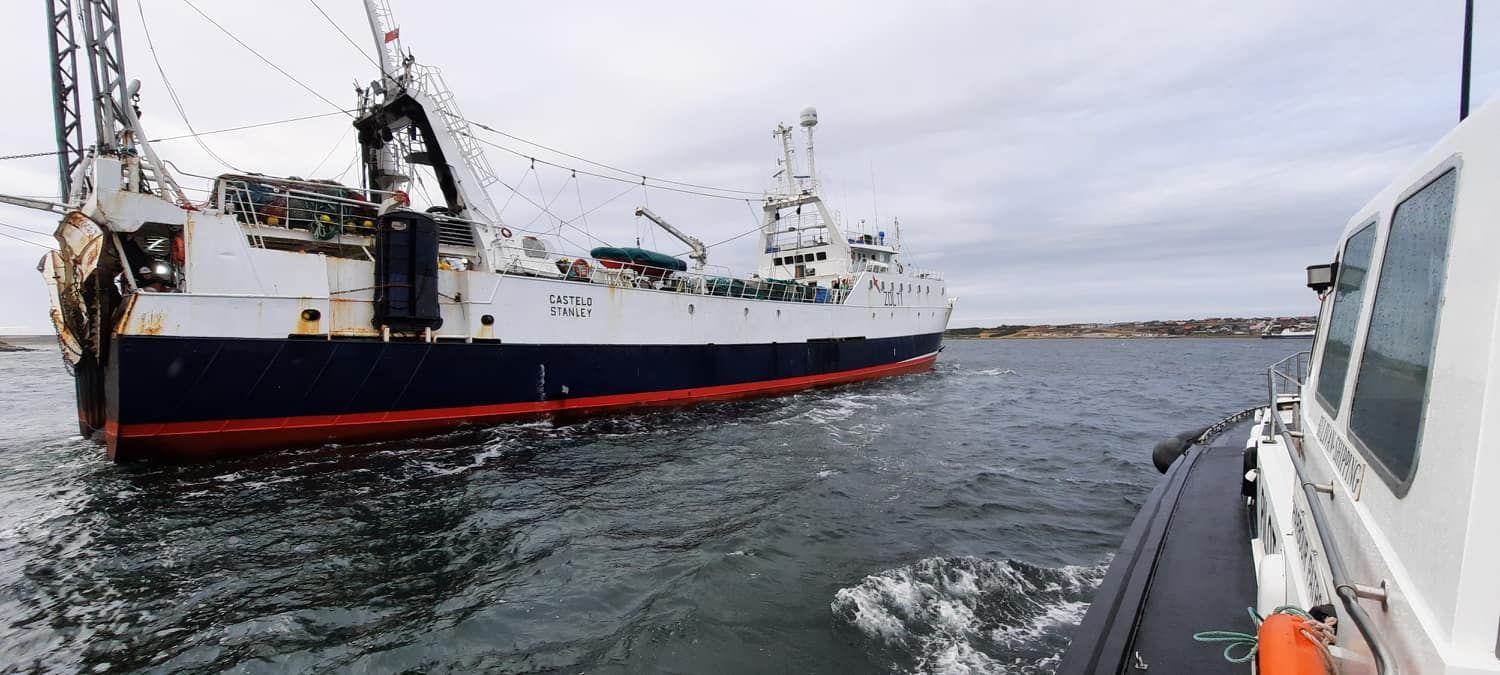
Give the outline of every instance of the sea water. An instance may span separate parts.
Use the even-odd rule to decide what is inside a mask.
[[[1265,367],[1306,344],[1244,339],[949,341],[933,372],[776,398],[617,415],[564,424],[544,422],[471,429],[404,442],[295,450],[264,457],[190,466],[112,465],[99,446],[77,438],[72,385],[54,348],[0,357],[0,671],[481,672],[1050,672],[1142,500],[1158,479],[1148,453],[1157,440],[1264,400]]]

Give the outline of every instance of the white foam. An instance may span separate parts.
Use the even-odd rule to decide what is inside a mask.
[[[1017,375],[1018,373],[1012,369],[1004,368],[992,368],[976,371],[974,374],[986,376],[1002,376]]]
[[[858,585],[836,591],[831,607],[834,615],[886,649],[912,656],[920,673],[963,673],[994,672],[1003,668],[995,655],[985,651],[999,648],[1030,655],[1014,664],[1023,671],[1035,669],[1061,649],[1055,628],[1079,622],[1088,605],[1084,599],[1099,583],[1107,565],[1042,568],[1011,561],[964,558],[930,558],[865,577]]]
[[[823,480],[842,473],[838,471],[829,469],[831,470],[824,470],[816,472],[815,477],[820,480]]]

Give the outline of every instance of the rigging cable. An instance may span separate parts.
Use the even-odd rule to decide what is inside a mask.
[[[573,185],[575,189],[575,195],[579,210],[579,214],[578,219],[582,219],[585,234],[591,238],[590,229],[591,229],[587,220],[587,214],[584,210],[581,194],[580,184],[575,173],[573,176]]]
[[[507,138],[566,157],[625,175],[683,187],[759,196],[763,195],[763,191],[752,191],[729,188],[722,188],[656,177],[649,177],[638,172],[631,171],[562,151],[500,130],[480,122],[472,120],[465,120],[471,125]]]
[[[210,157],[223,166],[237,173],[244,172],[228,162],[215,152],[202,140],[190,121],[183,105],[167,75],[156,51],[144,10],[144,2],[136,2],[144,35],[148,45],[148,49],[170,99],[195,143]]]
[[[58,250],[56,247],[29,240],[2,232],[0,232],[0,236],[5,238],[55,251]]]
[[[554,195],[553,199],[547,201],[545,205],[541,207],[541,212],[528,223],[528,228],[538,219],[543,215],[549,215],[549,224],[552,224],[550,207],[555,200],[557,195]],[[545,192],[539,178],[539,173],[533,171],[531,175],[538,189],[538,199],[546,199]],[[558,195],[561,195],[561,190],[559,190]]]
[[[533,206],[547,212],[547,208],[533,200],[529,197],[521,192],[518,187],[514,187],[497,177],[497,181],[503,186],[512,191],[513,194],[519,196]],[[597,238],[585,232],[585,235],[606,245],[613,245],[608,242]],[[564,241],[577,246],[560,234],[556,235]],[[575,229],[580,229],[570,223],[572,221],[563,221],[563,223],[572,227]],[[618,198],[619,194],[615,197]],[[614,199],[613,197],[610,201]]]
[[[583,175],[635,185],[645,185],[644,181],[653,180],[662,181],[637,174],[635,179],[629,179],[592,172],[547,161],[480,137],[468,135],[474,140],[486,145],[534,162],[555,168],[573,172]],[[665,185],[651,185],[656,189],[699,196],[737,201],[753,201],[748,198],[712,193]]]
[[[45,151],[47,152],[42,152],[18,154],[0,156],[0,160],[5,160],[24,159],[51,156],[62,154],[63,151]]]
[[[3,232],[0,232],[0,237],[8,238],[17,241],[53,250],[57,250],[56,246],[37,242]],[[0,226],[32,234],[50,238],[53,236],[48,234],[27,228],[11,225],[6,223],[0,222]]]
[[[725,199],[746,199],[725,195],[700,191],[704,190],[760,196],[759,192],[709,186],[665,179],[652,179],[647,176],[583,158],[506,133],[488,125],[470,120],[464,121],[490,132],[616,172],[639,177],[642,185],[648,180],[669,184],[656,186],[665,190],[701,196]],[[264,56],[201,10],[190,0],[181,0],[202,17],[244,48],[281,74],[321,100],[343,113],[353,116],[352,112],[344,109]],[[636,182],[632,179],[628,179],[575,169],[536,158],[485,139],[469,134],[470,138],[495,148],[547,165],[608,180]]]
[[[352,110],[342,110],[334,112],[321,113],[265,122],[256,123],[193,133],[149,139],[149,143],[158,143],[246,130],[327,117],[355,112]],[[0,156],[0,160],[24,159],[58,155],[62,152],[54,150],[34,153],[15,154]]]
[[[497,218],[503,215],[503,214],[516,195],[515,191],[513,189],[510,195],[509,195],[497,214]],[[529,166],[522,176],[514,182],[518,185],[523,184],[526,177],[534,168],[534,166]],[[504,185],[504,181],[499,181]]]
[[[756,232],[761,229],[763,225],[757,224],[754,228],[715,243],[706,245],[704,249],[711,249],[718,246],[735,241]],[[746,204],[751,211],[752,220],[756,220],[756,215],[753,208],[747,199]],[[692,252],[693,251],[689,250],[675,256],[680,257]]]
[[[289,73],[247,44],[196,6],[191,0],[181,0],[202,17],[244,48],[281,74],[307,91],[334,108],[352,117],[352,112],[346,110]]]
[[[339,138],[334,145],[312,171],[308,172],[309,179],[311,179],[338,150],[354,127],[351,125],[345,129],[344,133]],[[344,172],[347,173],[347,167]]]
[[[193,134],[187,134],[151,139],[150,142],[155,143],[177,140],[199,136],[205,136],[265,127],[333,116],[340,114],[352,114],[354,110],[341,110],[333,112],[313,114],[279,120],[237,126],[201,132]]]
[[[52,234],[46,232],[23,227],[17,226],[2,222],[0,222],[0,227],[5,227],[20,231],[50,238],[53,238]]]
[[[376,62],[372,57],[357,45],[357,44],[323,9],[315,0],[307,0],[323,17],[356,51],[385,75],[384,70],[380,63]]]
[[[577,156],[512,135],[485,124],[467,120],[471,124],[493,133],[552,152],[613,171],[639,177],[640,181],[576,169],[536,158],[488,140],[469,134],[470,138],[509,153],[550,166],[603,179],[646,186],[650,177]],[[353,117],[352,111],[343,108],[308,85],[295,77],[250,46],[199,8],[190,0],[182,1],[203,18],[238,44],[285,77],[334,108],[340,113]],[[762,193],[735,189],[721,188],[666,179],[653,179],[666,185],[655,186],[664,190],[707,197],[740,201],[750,204],[751,199],[700,191],[707,190],[758,196]],[[572,223],[558,216],[545,206],[538,204],[525,195],[520,195],[527,201],[558,221],[558,235],[560,239],[560,225]],[[516,188],[497,180],[503,185],[517,194]],[[346,36],[352,46],[353,41]],[[592,234],[584,233],[592,239]],[[189,134],[195,136],[202,134]]]

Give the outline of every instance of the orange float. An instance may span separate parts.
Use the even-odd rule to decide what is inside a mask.
[[[1257,662],[1259,672],[1264,675],[1324,675],[1328,672],[1322,646],[1315,638],[1319,629],[1309,620],[1299,616],[1283,613],[1275,613],[1265,619],[1259,628]]]

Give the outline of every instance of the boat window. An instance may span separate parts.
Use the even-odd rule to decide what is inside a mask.
[[[827,259],[827,252],[818,252],[816,255],[818,261],[822,261]]]
[[[1336,417],[1339,413],[1358,317],[1363,301],[1364,289],[1376,237],[1375,222],[1370,222],[1347,240],[1338,268],[1335,294],[1318,371],[1317,397],[1331,416]]]
[[[773,259],[773,266],[778,266],[782,265],[782,258],[777,257]]]
[[[1451,169],[1401,203],[1393,214],[1349,417],[1351,433],[1369,451],[1388,479],[1400,485],[1410,481],[1415,467],[1438,314],[1443,290],[1456,184],[1456,170]]]

